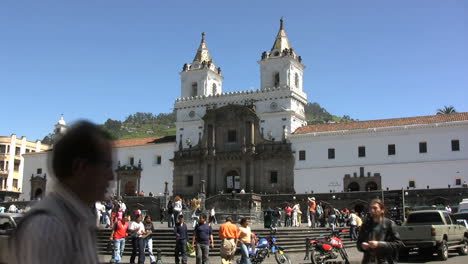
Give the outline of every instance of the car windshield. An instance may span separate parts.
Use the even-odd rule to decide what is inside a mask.
[[[463,219],[468,220],[468,212],[463,212],[465,213],[460,213],[454,214],[454,217],[457,219]]]
[[[422,213],[413,213],[408,216],[407,223],[412,224],[426,224],[443,225],[443,221],[442,218],[438,212],[426,212]]]

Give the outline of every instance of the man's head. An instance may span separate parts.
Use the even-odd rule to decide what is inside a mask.
[[[180,214],[177,219],[179,223],[183,223],[184,221],[184,216],[181,214]]]
[[[136,217],[134,218],[135,220],[135,222],[140,223],[142,220],[142,216],[143,215],[139,214],[134,216]]]
[[[199,218],[199,222],[203,224],[205,223],[207,219],[207,215],[204,213],[202,213]]]
[[[72,190],[83,202],[90,203],[104,198],[110,181],[114,178],[112,167],[112,148],[109,135],[97,126],[87,121],[80,121],[66,131],[68,132],[54,145],[51,165],[57,180]]]
[[[227,222],[231,222],[232,224],[233,221],[231,216],[227,216],[225,220]]]
[[[385,210],[385,208],[383,202],[379,199],[374,199],[376,200],[372,200],[370,204],[370,213],[372,218],[377,222],[382,220],[384,216]]]

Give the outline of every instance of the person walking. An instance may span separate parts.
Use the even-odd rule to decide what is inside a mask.
[[[329,215],[328,220],[329,227],[330,227],[333,233],[335,230],[336,222],[337,218],[335,208],[331,205],[329,205],[328,210]]]
[[[186,244],[188,240],[188,237],[187,226],[184,222],[184,218],[183,215],[179,215],[175,226],[174,229],[176,236],[175,258],[175,262],[176,264],[180,264],[180,259],[179,255],[181,255],[182,259],[182,264],[187,264],[187,259]]]
[[[192,239],[192,247],[196,249],[196,264],[209,264],[209,252],[210,246],[214,249],[214,241],[212,229],[206,222],[207,220],[207,215],[204,213],[202,213],[199,218],[199,224],[195,227],[194,231],[194,235]]]
[[[219,231],[219,237],[221,240],[220,256],[223,264],[231,264],[234,258],[234,254],[236,250],[239,235],[237,226],[232,222],[232,217],[228,216],[225,223],[220,226]]]
[[[213,207],[212,209],[211,207],[209,221],[210,225],[212,225],[212,226],[217,224],[217,222],[215,208]]]
[[[143,264],[145,260],[145,246],[143,237],[142,237],[145,233],[145,227],[143,223],[142,222],[142,218],[141,214],[136,214],[135,217],[135,221],[132,222],[130,226],[129,231],[132,235],[132,251],[130,259],[130,263],[135,263],[135,259],[138,253],[138,262],[139,264]]]
[[[325,226],[324,221],[324,211],[321,202],[317,202],[319,203],[316,203],[316,223],[315,227],[321,227]],[[313,198],[315,199],[314,196]]]
[[[54,185],[45,198],[36,204],[20,221],[12,238],[11,259],[7,263],[34,264],[56,264],[61,263],[76,264],[81,263],[92,264],[99,263],[96,242],[96,222],[91,208],[96,202],[104,199],[109,186],[114,177],[112,157],[112,147],[110,135],[96,125],[87,121],[78,121],[55,143],[49,160],[54,176]]]
[[[309,212],[308,212],[311,224],[311,227],[314,228],[316,227],[316,208],[317,206],[315,201],[315,197],[310,197],[312,198],[308,198],[308,202]]]
[[[303,212],[302,212],[300,207],[300,203],[299,202],[295,205],[297,205],[297,226],[300,227],[301,227],[302,222],[302,218]]]
[[[175,225],[176,216],[174,214],[174,209],[173,205],[172,200],[169,200],[168,204],[167,205],[167,212],[166,210],[167,215],[168,227],[173,228]]]
[[[358,225],[358,219],[357,221],[358,216],[356,214],[354,210],[352,210],[350,215],[349,218],[350,231],[351,235],[351,239],[352,241],[356,241],[357,239],[357,235],[358,235],[357,231]]]
[[[183,206],[182,205],[182,201],[181,197],[177,196],[174,199],[173,211],[174,215],[174,219],[177,219],[178,215],[182,213]]]
[[[251,262],[249,256],[249,249],[251,246],[251,235],[252,237],[251,229],[248,222],[247,218],[242,218],[240,223],[241,225],[239,228],[239,232],[238,241],[240,242],[241,250],[241,257],[240,264],[251,264]]]
[[[156,263],[156,259],[153,252],[153,241],[152,237],[154,232],[155,232],[154,225],[153,225],[151,217],[148,215],[146,215],[143,222],[144,222],[145,232],[144,236],[144,240],[145,248],[148,248],[148,251],[150,259],[150,263],[152,264]]]
[[[364,253],[363,256],[362,263],[386,263],[391,264],[396,262],[399,250],[403,245],[395,223],[391,220],[385,217],[384,218],[385,208],[383,202],[377,199],[370,202],[370,217],[362,226],[358,236],[357,245],[358,250]]]
[[[295,203],[292,208],[293,209],[292,214],[292,225],[293,227],[297,227],[298,225],[297,217],[299,209],[299,206],[297,202],[295,202]],[[296,201],[296,198],[297,197],[293,197],[294,201]]]
[[[292,214],[293,210],[289,204],[287,204],[284,210],[285,210],[285,227],[290,227],[292,224]]]
[[[127,233],[129,226],[128,222],[126,217],[123,217],[122,220],[116,222],[113,227],[110,237],[111,238],[109,239],[114,241],[114,253],[112,258],[110,262],[113,263],[119,263],[121,262],[121,258],[125,248],[125,240],[127,236]]]

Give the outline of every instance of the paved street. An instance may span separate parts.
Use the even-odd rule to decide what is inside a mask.
[[[449,258],[446,262],[436,260],[435,255],[432,259],[422,258],[417,256],[413,256],[406,262],[398,262],[401,263],[433,263],[456,264],[464,264],[468,263],[468,256],[460,256],[456,253],[451,253]],[[311,263],[310,260],[306,261],[302,259],[304,259],[304,253],[287,254],[291,257],[292,264],[302,264]],[[362,254],[354,248],[347,249],[350,256],[351,263],[360,263]],[[164,264],[174,263],[174,258],[166,256],[162,258]],[[263,263],[267,264],[276,264],[274,256],[272,256]],[[210,257],[211,264],[220,263],[220,257]],[[108,263],[110,256],[100,256],[100,260],[104,263]],[[188,264],[195,264],[195,258],[188,258]],[[124,257],[124,263],[129,263],[129,257]],[[149,259],[147,258],[145,263],[149,263]]]

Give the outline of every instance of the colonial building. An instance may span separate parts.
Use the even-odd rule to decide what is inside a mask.
[[[300,193],[309,192],[320,192],[363,191],[383,189],[408,189],[462,187],[464,182],[468,182],[468,113],[457,113],[453,114],[412,117],[307,126],[299,129],[289,138],[296,154],[295,177],[295,190]]]
[[[22,190],[23,179],[24,163],[23,154],[28,153],[40,152],[49,149],[48,145],[43,144],[39,141],[33,142],[27,140],[26,137],[17,138],[15,134],[10,135],[12,136],[6,137],[4,136],[0,137],[0,201],[6,198],[18,198]]]

